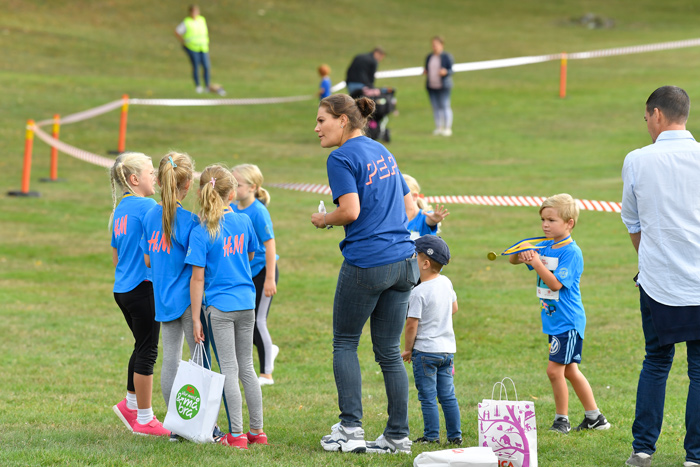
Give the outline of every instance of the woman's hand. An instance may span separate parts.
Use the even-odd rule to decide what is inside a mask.
[[[317,228],[326,228],[327,223],[326,225],[325,218],[326,214],[324,213],[314,213],[311,217],[311,221],[313,225]]]

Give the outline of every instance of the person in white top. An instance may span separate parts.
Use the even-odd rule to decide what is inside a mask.
[[[454,355],[456,351],[456,343],[452,320],[452,316],[458,309],[457,298],[451,282],[447,277],[440,274],[443,266],[449,263],[450,255],[449,248],[442,238],[432,235],[426,235],[415,239],[420,275],[420,283],[411,292],[405,332],[405,349],[401,357],[407,362],[413,361],[413,371],[424,420],[424,435],[414,441],[420,443],[438,443],[440,439],[439,412],[437,406],[436,399],[440,402],[444,414],[448,444],[462,445],[461,417],[453,381]]]

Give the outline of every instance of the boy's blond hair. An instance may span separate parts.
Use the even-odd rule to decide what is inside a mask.
[[[565,223],[572,219],[573,219],[575,228],[579,215],[579,209],[578,205],[572,196],[566,193],[562,193],[551,196],[544,200],[539,210],[540,215],[545,208],[554,208]]]

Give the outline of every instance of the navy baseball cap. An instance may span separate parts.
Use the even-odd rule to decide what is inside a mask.
[[[425,235],[415,240],[416,251],[426,255],[433,260],[444,266],[449,263],[450,257],[450,253],[449,248],[445,241],[440,237],[433,235]]]

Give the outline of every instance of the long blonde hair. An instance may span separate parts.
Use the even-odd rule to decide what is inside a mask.
[[[221,165],[212,165],[205,168],[200,177],[199,199],[200,207],[199,215],[202,226],[206,228],[212,240],[216,239],[220,232],[221,228],[221,221],[224,215],[224,211],[228,206],[228,198],[231,192],[237,188],[238,184],[231,171]]]
[[[194,165],[190,156],[185,153],[180,153],[171,151],[160,160],[157,178],[161,187],[163,236],[166,242],[170,244],[176,229],[175,220],[178,203],[187,185],[193,179]]]
[[[266,206],[270,204],[271,197],[268,191],[262,187],[264,179],[262,172],[257,165],[251,164],[240,164],[231,169],[232,172],[237,172],[245,181],[247,183],[251,185],[256,185],[255,198],[262,202]]]
[[[108,223],[108,228],[111,229],[117,202],[122,193],[128,192],[133,195],[137,195],[128,181],[131,175],[139,175],[148,164],[152,165],[152,161],[150,157],[142,153],[132,152],[125,152],[116,157],[114,165],[110,168],[110,178],[113,203],[113,208]]]

